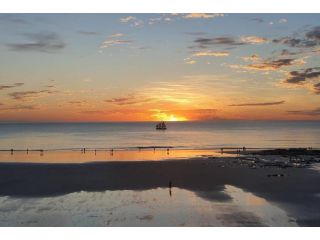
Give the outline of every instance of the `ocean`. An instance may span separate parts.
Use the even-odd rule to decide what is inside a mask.
[[[90,148],[116,148],[123,149],[139,147],[171,147],[185,149],[205,149],[225,147],[270,148],[291,147],[307,147],[320,148],[320,121],[211,121],[209,122],[167,122],[168,129],[164,131],[155,130],[155,122],[128,122],[80,123],[0,123],[0,149],[49,149]]]

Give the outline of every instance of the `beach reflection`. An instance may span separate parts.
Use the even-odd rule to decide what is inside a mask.
[[[31,198],[20,198],[0,197],[0,225],[3,226],[280,226],[290,226],[295,224],[287,216],[284,211],[267,202],[267,201],[233,186],[228,186],[225,186],[225,193],[231,196],[232,201],[215,201],[202,198],[194,192],[174,187],[171,189],[172,197],[168,193],[170,188],[162,188],[140,191],[125,190],[121,191],[89,192],[82,191],[68,194],[57,197]]]
[[[173,149],[143,149],[139,150],[86,150],[84,154],[81,150],[75,151],[68,150],[54,151],[46,151],[42,152],[38,151],[13,151],[13,153],[6,151],[0,152],[0,162],[19,162],[42,163],[78,163],[93,162],[116,161],[143,161],[173,159],[184,159],[198,157],[210,157],[233,156],[235,154],[226,154],[228,153],[221,154],[220,151],[208,150],[195,150]]]

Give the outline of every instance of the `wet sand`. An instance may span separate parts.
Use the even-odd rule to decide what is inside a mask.
[[[252,169],[246,164],[239,163],[236,158],[231,157],[223,158],[211,158],[204,157],[181,160],[123,162],[61,163],[57,164],[49,163],[0,163],[0,197],[5,197],[11,199],[39,199],[55,197],[61,197],[83,192],[92,193],[115,191],[134,191],[143,192],[156,189],[165,189],[170,192],[169,184],[171,181],[173,197],[174,189],[183,190],[194,193],[197,197],[210,202],[228,202],[232,200],[226,190],[228,185],[253,194],[257,197],[263,199],[285,211],[291,221],[300,226],[320,226],[320,184],[320,175],[318,171],[308,168],[288,168],[282,169],[274,167],[268,167]],[[260,224],[259,216],[244,215],[239,220],[245,226],[258,226],[267,224]],[[240,215],[230,213],[227,217],[230,221]],[[276,226],[288,226],[290,222],[280,224]],[[128,226],[136,225],[131,222],[125,222]],[[200,223],[194,222],[192,226],[200,226]],[[162,225],[167,225],[165,216]],[[270,175],[279,175],[283,177],[270,177]],[[161,215],[161,208],[156,212]],[[227,220],[223,225],[230,225]],[[216,225],[212,223],[208,225]]]

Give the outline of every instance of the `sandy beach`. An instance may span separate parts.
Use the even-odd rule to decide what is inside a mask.
[[[79,163],[0,163],[0,226],[58,226],[62,225],[75,226],[297,226],[320,226],[320,207],[319,203],[320,191],[320,174],[316,168],[318,163],[313,164],[307,167],[294,167],[258,166],[254,168],[243,157],[203,157],[174,160],[150,161],[122,161]],[[99,202],[91,195],[99,195]],[[71,195],[74,202],[67,202]]]

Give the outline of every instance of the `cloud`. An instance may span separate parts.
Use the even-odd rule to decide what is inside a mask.
[[[208,38],[200,37],[193,41],[201,48],[206,48],[213,45],[227,45],[236,46],[243,45],[247,44],[244,42],[238,41],[235,39],[230,37],[226,37]]]
[[[309,39],[317,41],[318,45],[319,44],[320,38],[320,26],[316,26],[318,27],[315,27],[311,30],[306,33],[305,36]]]
[[[305,33],[303,37],[285,37],[273,40],[273,43],[278,43],[286,45],[290,47],[309,48],[311,48],[320,45],[320,26],[317,26],[313,28]]]
[[[115,38],[124,36],[124,34],[122,33],[116,33],[111,35],[110,34],[110,38]]]
[[[289,37],[283,37],[285,38],[275,39],[274,38],[273,43],[280,43],[286,45],[290,47],[305,47],[307,48],[316,46],[319,44],[315,41],[306,39],[293,38]]]
[[[241,41],[249,44],[259,44],[263,43],[268,42],[268,39],[263,37],[255,36],[243,36],[242,38],[241,36]]]
[[[286,49],[283,49],[282,51],[281,49],[280,56],[290,56],[297,55],[303,53],[303,52],[302,50],[298,51],[290,51]]]
[[[87,104],[87,101],[70,101],[67,103],[74,105],[81,106]]]
[[[256,22],[261,23],[265,22],[264,21],[264,19],[260,18],[253,18],[249,20]]]
[[[60,50],[64,48],[65,48],[66,44],[61,40],[57,34],[53,33],[37,33],[35,34],[24,34],[25,37],[30,40],[30,41],[22,43],[10,43],[6,45],[12,50],[15,51],[32,51],[47,52],[51,52]]]
[[[279,69],[283,67],[286,67],[294,65],[301,65],[305,63],[303,59],[299,59],[283,58],[284,59],[271,60],[267,60],[259,62],[255,62],[248,65],[230,65],[231,68],[238,69],[248,70],[259,71],[274,71]]]
[[[15,100],[23,101],[26,100],[40,97],[45,94],[50,94],[55,93],[58,91],[44,90],[41,90],[37,91],[22,91],[9,93],[8,95],[11,97]]]
[[[259,63],[255,63],[247,65],[247,69],[256,70],[268,70],[266,71],[272,70],[276,70],[280,68],[285,66],[289,66],[292,65],[295,60],[296,59],[285,58],[284,59],[280,59],[271,61],[267,61]]]
[[[308,68],[298,71],[292,71],[287,73],[287,77],[285,79],[281,81],[282,84],[286,84],[287,86],[296,87],[302,87],[307,89],[312,93],[319,95],[320,93],[320,67],[316,67],[312,68]]]
[[[247,62],[252,61],[259,61],[262,59],[258,56],[260,55],[254,54],[253,55],[242,57],[240,58]]]
[[[126,17],[122,18],[121,17],[120,22],[125,23],[126,23],[136,20],[136,17],[130,16]]]
[[[198,18],[206,19],[210,19],[218,17],[224,17],[224,14],[216,13],[190,13],[182,16],[184,17],[182,18],[189,19],[200,19]]]
[[[186,58],[184,59],[185,63],[186,64],[190,64],[191,65],[196,63],[197,61],[194,60],[190,58]]]
[[[117,34],[113,34],[108,37],[107,38],[100,46],[100,48],[107,48],[117,45],[130,44],[133,42],[130,40],[116,39],[123,36],[125,36],[121,33],[115,33]]]
[[[283,104],[286,102],[284,101],[275,101],[273,102],[265,102],[249,103],[235,104],[227,105],[230,106],[235,107],[250,106],[265,106],[278,105]]]
[[[24,85],[24,83],[16,83],[12,85],[0,85],[0,90],[9,89],[17,87]]]
[[[312,110],[298,110],[286,111],[290,114],[302,115],[313,116],[320,116],[320,107]]]
[[[285,18],[280,18],[282,19],[279,19],[278,23],[283,24],[288,22],[289,21]]]
[[[133,42],[130,40],[123,40],[117,39],[119,40],[107,40],[102,43],[100,47],[101,48],[108,48],[113,46],[116,45],[130,44]]]
[[[140,20],[133,16],[126,16],[128,17],[121,18],[120,21],[122,23],[128,23],[132,25],[130,26],[138,27],[143,25],[145,23],[141,20]]]
[[[303,83],[308,80],[320,77],[320,67],[315,67],[317,68],[308,68],[304,70],[300,71],[293,71],[289,72],[288,76],[285,80],[284,82],[286,83],[295,84],[299,84]]]
[[[199,37],[193,41],[197,44],[197,47],[204,48],[215,45],[237,46],[252,44],[259,44],[264,43],[268,41],[268,39],[266,38],[255,36],[244,36],[239,39],[238,39],[231,37],[219,37],[213,38],[203,37]]]
[[[164,23],[168,24],[173,22],[175,20],[172,17],[167,15],[168,14],[163,14],[162,16],[154,18],[150,18],[148,22],[149,25],[153,25],[157,23]]]
[[[82,35],[93,36],[100,35],[100,33],[95,31],[91,31],[79,30],[78,33]]]
[[[228,56],[231,54],[228,52],[222,52],[206,51],[199,51],[192,54],[194,55],[192,56],[197,57],[203,57],[208,56],[219,57],[223,57]]]
[[[16,110],[34,110],[39,109],[36,106],[32,105],[15,105],[13,106],[12,106],[0,108],[1,111]],[[2,104],[0,104],[0,105],[4,105]]]
[[[315,94],[319,95],[320,93],[320,81],[319,83],[313,84],[313,89],[312,90]]]
[[[132,105],[144,103],[151,102],[152,100],[152,98],[145,98],[140,96],[130,95],[126,97],[113,98],[105,100],[105,102],[110,103],[111,103],[122,106],[123,105]]]
[[[206,32],[199,31],[195,31],[193,32],[186,32],[184,33],[190,35],[195,36],[199,36],[206,35]]]

